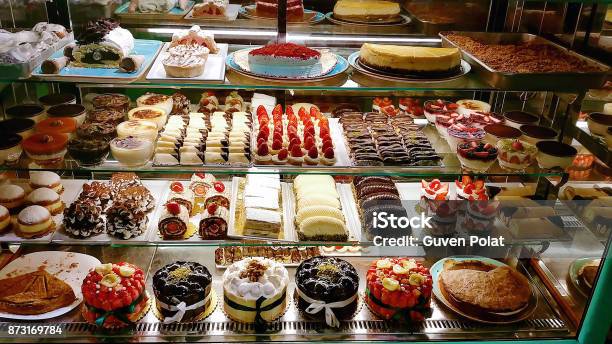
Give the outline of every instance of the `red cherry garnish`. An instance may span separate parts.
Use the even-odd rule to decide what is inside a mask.
[[[179,204],[175,202],[169,202],[166,204],[166,208],[168,212],[174,215],[178,215],[179,214],[181,209]]]
[[[170,186],[170,189],[174,192],[182,192],[184,191],[184,187],[183,187],[182,183],[178,182],[172,182]]]
[[[278,154],[278,159],[281,160],[286,160],[288,156],[288,150],[284,148],[280,150]]]
[[[225,186],[222,181],[217,181],[213,183],[213,185],[214,189],[218,192],[224,192],[225,188]]]

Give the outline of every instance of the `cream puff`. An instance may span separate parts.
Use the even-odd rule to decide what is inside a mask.
[[[0,234],[9,231],[11,228],[11,217],[9,212],[7,208],[1,205],[0,206]]]
[[[51,189],[57,193],[62,194],[64,190],[60,177],[56,173],[48,171],[30,171],[30,188],[35,189],[45,187]]]
[[[55,230],[56,225],[49,211],[44,207],[37,205],[33,205],[25,208],[18,214],[17,225],[15,232],[20,237],[29,239],[34,238],[41,237]]]
[[[25,198],[26,194],[22,187],[16,185],[10,184],[0,185],[0,205],[7,207],[9,211],[13,212],[21,206],[23,205]]]
[[[58,215],[63,211],[65,206],[59,195],[53,190],[49,188],[44,187],[42,188],[38,188],[31,192],[26,198],[29,203],[35,205],[43,206],[53,215]]]

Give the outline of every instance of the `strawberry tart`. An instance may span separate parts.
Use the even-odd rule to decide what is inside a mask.
[[[271,44],[249,51],[248,56],[248,63],[250,72],[263,75],[275,77],[296,77],[320,74],[322,72],[321,55],[319,51],[300,45],[292,43],[278,43]]]
[[[424,104],[424,114],[428,121],[430,123],[434,124],[436,121],[436,116],[440,115],[449,114],[455,112],[457,112],[458,106],[456,103],[451,102],[438,99],[439,100],[426,101]]]
[[[486,172],[495,161],[498,154],[498,149],[490,143],[472,141],[468,142],[460,143],[457,148],[458,157],[463,167],[467,170],[478,172]]]
[[[405,323],[422,321],[431,315],[432,278],[428,268],[424,267],[421,263],[409,258],[383,258],[372,262],[366,274],[366,282],[365,301],[371,311],[381,318]]]
[[[115,264],[111,263],[99,265],[86,276],[81,288],[84,299],[82,311],[83,316],[87,322],[105,328],[120,328],[132,325],[144,316],[150,307],[149,298],[145,290],[145,275],[142,269],[129,263],[122,262]]]
[[[523,170],[528,167],[531,163],[535,161],[538,150],[535,146],[524,141],[508,139],[503,139],[497,142],[496,148],[499,150],[498,158],[499,164],[502,168],[513,170]]]
[[[257,133],[256,144],[257,149],[253,153],[253,158],[256,164],[261,165],[272,164],[276,165],[313,166],[333,166],[336,162],[334,146],[330,133],[329,120],[321,114],[319,110],[312,106],[309,111],[301,107],[296,115],[291,107],[287,107],[285,114],[281,105],[276,105],[270,117],[264,106],[259,106],[256,112],[257,120],[254,125],[254,129]]]

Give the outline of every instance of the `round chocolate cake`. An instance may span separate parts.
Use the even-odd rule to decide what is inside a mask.
[[[153,289],[156,300],[156,307],[159,313],[165,318],[170,318],[175,316],[174,322],[186,322],[196,320],[197,317],[204,312],[211,301],[209,296],[211,291],[212,276],[206,267],[198,263],[194,262],[178,261],[167,265],[156,272],[153,277]],[[182,302],[187,309],[182,317],[175,317],[178,312],[177,308]],[[198,303],[200,304],[195,307],[191,306]]]
[[[296,274],[296,282],[297,306],[305,315],[317,319],[326,319],[325,311],[322,307],[319,311],[307,310],[312,303],[312,300],[322,301],[330,305],[330,309],[338,320],[346,319],[350,319],[356,311],[358,303],[358,297],[359,277],[357,271],[351,264],[344,260],[338,258],[317,256],[303,261],[297,269]],[[329,326],[339,326],[339,323],[327,322]],[[333,303],[337,303],[340,302],[340,307],[334,307]]]

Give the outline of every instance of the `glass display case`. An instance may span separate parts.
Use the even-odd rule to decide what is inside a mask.
[[[0,1],[0,178],[0,342],[179,342],[384,342],[526,342],[605,343],[610,329],[610,230],[612,222],[612,94],[610,89],[608,32],[611,8],[604,2],[393,0],[239,0],[111,0]]]

